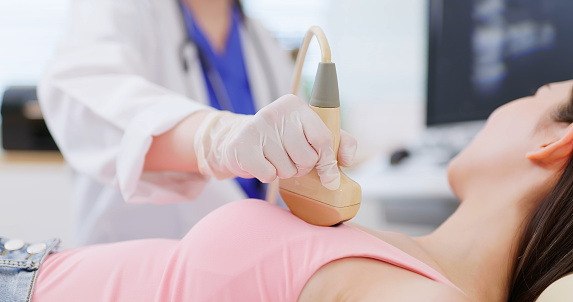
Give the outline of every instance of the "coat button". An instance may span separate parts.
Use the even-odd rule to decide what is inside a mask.
[[[28,245],[27,252],[30,254],[37,254],[43,252],[47,247],[48,246],[44,243],[36,243],[38,244],[33,244],[29,246]]]
[[[18,250],[24,247],[25,243],[23,240],[17,239],[10,239],[12,240],[8,240],[5,244],[4,242],[4,247],[6,250],[13,251]]]

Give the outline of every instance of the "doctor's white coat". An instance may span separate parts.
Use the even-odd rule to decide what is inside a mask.
[[[233,180],[216,181],[195,173],[171,172],[142,172],[144,159],[153,137],[167,131],[193,112],[206,108],[208,99],[196,48],[191,43],[183,44],[187,36],[176,0],[74,0],[69,29],[54,58],[47,68],[39,88],[40,103],[47,125],[73,172],[77,245],[81,245],[151,237],[180,238],[200,219],[214,209],[226,203],[246,197],[239,185]],[[288,91],[292,70],[292,62],[267,31],[254,21],[247,19],[240,31],[245,63],[256,107],[260,108]],[[185,73],[182,60],[186,60],[189,70]]]

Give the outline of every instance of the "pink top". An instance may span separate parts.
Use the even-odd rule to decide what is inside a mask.
[[[334,260],[350,257],[362,257],[380,260],[406,269],[459,290],[455,285],[442,275],[424,263],[374,236],[358,229],[345,225],[334,227],[319,227],[307,224],[287,211],[259,200],[243,200],[226,205],[211,213],[201,221],[181,241],[152,239],[96,246],[57,253],[49,257],[40,272],[35,291],[34,302],[49,301],[265,301],[296,301],[309,278],[322,266]]]

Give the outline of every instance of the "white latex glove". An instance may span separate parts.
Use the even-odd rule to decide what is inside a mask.
[[[287,178],[304,176],[315,167],[323,185],[328,189],[335,190],[340,186],[340,175],[332,146],[333,142],[332,134],[316,113],[309,108],[307,104],[294,95],[285,95],[262,109],[256,115],[243,115],[222,111],[215,111],[206,116],[201,124],[195,137],[194,145],[200,172],[220,179],[233,177],[256,178],[265,183],[269,183],[278,178]],[[357,144],[355,139],[347,133],[341,131],[341,137],[338,158],[343,166],[350,166],[354,158]]]

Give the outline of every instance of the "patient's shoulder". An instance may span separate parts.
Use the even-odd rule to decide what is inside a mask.
[[[380,261],[364,258],[346,258],[329,263],[316,272],[303,289],[299,302],[314,301],[444,301],[456,301],[465,302],[469,301],[466,296],[450,286],[437,282],[415,273]]]
[[[400,281],[396,280],[395,282],[399,282],[402,284],[393,284],[397,287],[394,289],[390,289],[390,292],[386,293],[388,297],[385,301],[410,301],[441,302],[447,301],[456,302],[469,302],[470,300],[463,294],[456,289],[448,285],[434,281],[425,277],[412,272],[406,271],[410,276],[401,279]],[[372,290],[359,301],[380,301],[375,298],[380,295],[379,289],[372,283]]]

